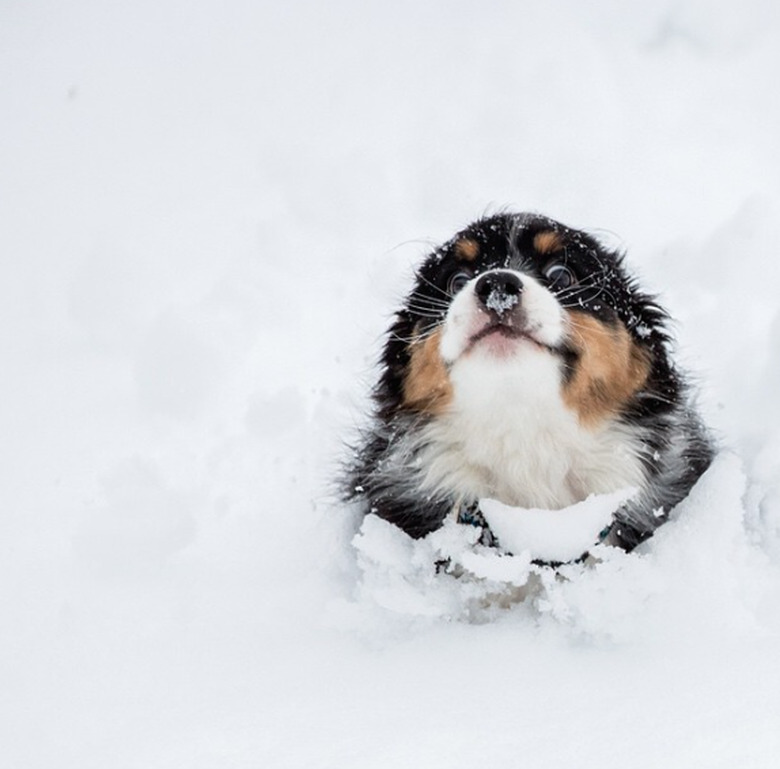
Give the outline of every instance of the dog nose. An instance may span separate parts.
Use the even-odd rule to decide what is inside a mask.
[[[523,287],[520,277],[514,272],[503,270],[495,270],[485,273],[479,277],[474,287],[475,294],[484,307],[500,315],[519,304]]]

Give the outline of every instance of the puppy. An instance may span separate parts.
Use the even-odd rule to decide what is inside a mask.
[[[375,513],[418,539],[440,527],[447,517],[483,527],[482,543],[497,544],[479,511],[479,499],[491,498],[513,506],[559,509],[596,494],[633,486],[639,490],[633,500],[619,508],[599,540],[629,550],[648,538],[685,496],[711,462],[714,446],[693,408],[685,378],[672,362],[666,312],[626,273],[622,256],[605,248],[594,237],[539,215],[504,213],[477,221],[428,256],[417,272],[415,284],[389,330],[383,352],[371,423],[346,470],[345,497],[364,501],[365,513]]]

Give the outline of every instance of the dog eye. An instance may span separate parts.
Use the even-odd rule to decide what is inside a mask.
[[[564,290],[570,287],[576,283],[576,279],[572,271],[564,265],[556,263],[551,265],[544,271],[544,275],[548,282],[551,288],[559,290]]]
[[[447,286],[448,293],[454,295],[460,291],[473,277],[471,273],[467,271],[462,270],[453,274],[449,279]]]

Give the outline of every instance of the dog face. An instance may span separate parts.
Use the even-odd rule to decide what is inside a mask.
[[[513,388],[517,400],[549,399],[551,388],[582,425],[596,428],[625,410],[648,383],[653,365],[654,348],[666,339],[661,326],[663,314],[649,298],[638,293],[623,271],[620,259],[585,234],[543,217],[502,215],[473,224],[431,255],[421,268],[401,321],[407,332],[396,334],[409,340],[404,356],[409,358],[402,376],[402,407],[436,416],[465,406],[462,394],[497,380],[499,389]]]

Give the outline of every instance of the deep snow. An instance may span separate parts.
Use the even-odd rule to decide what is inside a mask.
[[[768,0],[731,5],[692,0],[626,4],[610,0],[490,3],[214,2],[59,3],[38,1],[0,7],[0,329],[4,366],[0,387],[0,757],[4,766],[98,768],[501,766],[588,767],[775,767],[780,746],[780,400],[780,312],[777,301],[776,223],[780,217],[780,10]],[[462,564],[483,581],[431,574],[426,560],[442,550],[467,554],[460,531],[418,544],[374,520],[357,535],[354,513],[334,503],[329,485],[344,441],[361,419],[382,331],[425,250],[477,216],[504,205],[543,212],[623,245],[647,286],[660,292],[678,322],[681,358],[699,374],[703,410],[727,449],[671,522],[637,555],[606,552],[597,568],[568,567],[565,580],[486,557]]]

